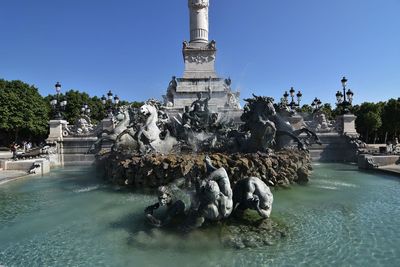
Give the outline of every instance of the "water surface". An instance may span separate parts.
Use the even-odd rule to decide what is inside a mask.
[[[23,179],[0,186],[0,265],[13,266],[219,266],[400,266],[400,179],[384,175],[359,172],[355,166],[339,164],[317,164],[308,186],[295,186],[291,189],[275,191],[273,217],[289,226],[289,235],[280,242],[261,249],[234,250],[221,248],[213,235],[205,237],[196,234],[180,238],[157,231],[149,233],[155,236],[154,240],[147,239],[149,231],[143,223],[143,208],[155,202],[155,197],[149,194],[127,192],[117,187],[103,183],[90,168],[59,169],[47,176]],[[144,242],[149,246],[138,245],[137,240]]]

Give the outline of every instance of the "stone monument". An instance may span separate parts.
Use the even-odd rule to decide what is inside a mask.
[[[191,106],[192,103],[197,100],[199,96],[204,98],[209,97],[208,107],[211,112],[217,112],[221,114],[240,114],[239,93],[231,91],[231,78],[226,79],[218,77],[215,71],[216,48],[216,44],[215,40],[209,41],[209,21],[208,16],[209,4],[209,0],[188,0],[188,5],[190,13],[190,42],[184,41],[182,50],[185,67],[183,77],[179,78],[173,77],[168,86],[167,93],[164,97],[164,103],[167,108],[168,113],[176,114],[184,111],[185,106]]]

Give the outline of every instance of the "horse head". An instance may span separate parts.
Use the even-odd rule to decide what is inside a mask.
[[[246,109],[254,114],[254,115],[259,116],[265,117],[265,118],[271,115],[275,115],[274,100],[272,97],[269,97],[257,96],[253,94],[253,98],[244,100],[249,103],[246,104],[245,111]]]
[[[126,106],[120,106],[117,111],[116,114],[115,119],[116,117],[117,122],[122,122],[127,121],[125,120],[129,118],[129,116],[128,107]]]
[[[145,104],[140,107],[140,113],[145,116],[148,117],[151,115],[157,114],[157,109],[153,105],[147,104]]]

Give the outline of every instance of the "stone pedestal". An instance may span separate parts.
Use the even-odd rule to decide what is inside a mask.
[[[291,126],[293,126],[296,130],[302,128],[304,125],[304,120],[302,116],[297,114],[289,117],[288,116],[288,120]]]
[[[340,134],[346,135],[352,137],[358,137],[359,135],[356,130],[355,125],[356,116],[352,114],[345,114],[337,117],[337,122],[338,126],[337,129]]]
[[[204,44],[192,44],[184,45],[183,52],[185,67],[183,78],[188,79],[196,79],[213,78],[217,78],[215,71],[215,65],[216,53],[215,42]]]
[[[238,114],[241,110],[239,100],[239,93],[231,91],[231,80],[218,77],[215,70],[215,64],[217,48],[215,40],[209,41],[208,37],[209,25],[208,17],[209,9],[209,0],[188,0],[188,4],[190,17],[190,42],[184,41],[182,51],[185,67],[182,79],[174,76],[169,84],[166,95],[164,96],[164,103],[167,109],[168,115],[175,115],[179,113],[183,113],[185,106],[190,106],[194,101],[198,99],[198,93],[202,94],[201,99],[203,100],[210,95],[211,97],[208,102],[208,109],[214,113],[225,113],[224,117],[228,113]],[[235,119],[239,119],[236,115]]]
[[[103,131],[107,130],[105,131],[112,131],[114,128],[114,124],[111,118],[106,118],[101,121],[101,130]]]
[[[63,139],[63,131],[64,127],[68,124],[68,122],[64,120],[50,120],[49,123],[50,131],[49,135],[46,141],[50,143],[62,141]]]

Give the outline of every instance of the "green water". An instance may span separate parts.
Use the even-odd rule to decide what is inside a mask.
[[[52,172],[49,176],[23,179],[0,186],[0,265],[11,266],[215,266],[400,266],[400,179],[378,174],[358,172],[355,166],[336,164],[315,165],[312,180],[307,186],[296,186],[289,190],[275,191],[273,217],[286,223],[290,230],[286,238],[271,246],[260,249],[233,250],[220,248],[213,236],[206,237],[195,234],[181,238],[156,231],[149,233],[155,236],[154,240],[149,239],[143,220],[143,208],[155,201],[154,196],[141,193],[131,193],[103,183],[94,175],[91,169],[63,169]],[[148,246],[138,245],[137,240],[148,242]]]

